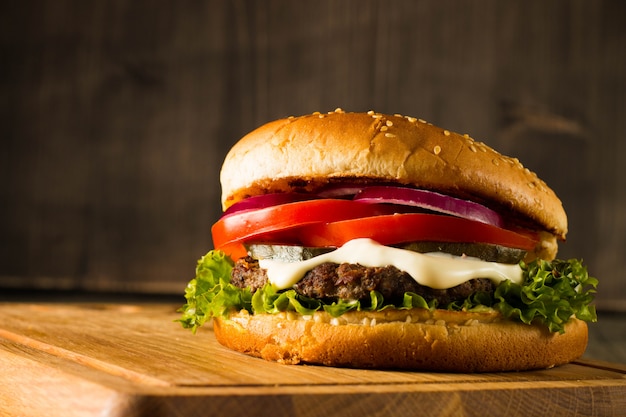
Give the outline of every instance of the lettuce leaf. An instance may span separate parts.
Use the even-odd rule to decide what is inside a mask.
[[[589,276],[581,261],[576,260],[534,261],[528,264],[520,263],[524,279],[520,285],[505,280],[497,287],[493,298],[487,293],[477,293],[460,302],[455,302],[445,306],[438,306],[436,302],[428,302],[418,294],[407,292],[399,303],[389,303],[378,291],[372,291],[368,300],[343,300],[328,302],[303,296],[292,289],[278,291],[269,283],[253,294],[247,289],[240,289],[229,282],[233,261],[220,251],[211,251],[199,260],[196,269],[196,277],[190,281],[185,290],[186,303],[178,311],[183,314],[177,321],[194,332],[212,317],[225,316],[229,311],[245,309],[251,313],[264,313],[273,314],[285,311],[294,311],[307,316],[319,310],[323,310],[336,317],[352,310],[361,311],[378,311],[387,308],[424,308],[431,309],[440,308],[461,311],[481,311],[495,309],[505,316],[525,323],[540,322],[553,332],[563,332],[565,323],[573,316],[585,321],[597,321],[596,312],[592,303],[598,280]]]
[[[228,311],[234,307],[239,309],[244,308],[250,310],[252,295],[249,289],[240,289],[229,282],[233,264],[232,260],[220,251],[210,251],[198,261],[196,268],[196,277],[189,282],[185,291],[186,304],[178,310],[182,315],[179,320],[184,328],[189,328],[195,333],[197,329],[213,316],[221,316],[226,315]]]
[[[534,321],[541,322],[553,332],[563,333],[565,323],[573,316],[585,321],[593,322],[597,320],[595,308],[592,303],[598,282],[596,278],[590,277],[581,261],[573,259],[568,261],[556,260],[550,262],[541,260],[535,261],[527,265],[521,264],[524,274],[524,282],[520,285],[507,281],[502,282],[496,289],[494,296],[496,302],[493,307],[507,317],[514,318],[528,324]]]

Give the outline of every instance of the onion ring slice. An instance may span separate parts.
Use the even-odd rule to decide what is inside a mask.
[[[359,202],[376,204],[385,203],[417,207],[441,213],[455,216],[484,223],[498,227],[503,227],[504,222],[501,216],[496,212],[478,203],[453,197],[435,192],[421,189],[416,189],[404,187],[386,186],[370,186],[362,189],[355,195],[354,200]]]

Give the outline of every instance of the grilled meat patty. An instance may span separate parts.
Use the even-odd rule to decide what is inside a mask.
[[[329,300],[365,300],[370,298],[370,291],[375,290],[382,294],[385,299],[391,301],[401,301],[405,292],[412,292],[422,296],[428,302],[435,300],[441,306],[456,301],[460,301],[477,292],[493,293],[496,287],[490,279],[475,279],[448,289],[435,289],[418,284],[410,275],[392,266],[378,267],[367,267],[355,264],[347,264],[324,263],[309,271],[294,287],[296,292],[307,297]],[[250,287],[251,292],[254,292],[265,284],[268,280],[265,270],[261,269],[257,260],[251,257],[238,259],[232,271],[231,282],[241,288]]]

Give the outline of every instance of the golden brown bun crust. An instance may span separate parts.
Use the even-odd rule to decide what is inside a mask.
[[[333,325],[328,314],[319,312],[308,320],[294,314],[288,319],[287,314],[271,315],[267,314],[251,315],[244,311],[231,315],[230,319],[215,318],[214,330],[217,340],[226,347],[249,355],[287,364],[307,363],[341,367],[406,369],[457,372],[494,372],[549,368],[570,362],[582,356],[586,348],[588,336],[586,323],[577,319],[569,320],[564,334],[550,333],[544,327],[527,325],[506,320],[499,320],[497,315],[441,311],[431,312],[421,309],[407,310],[391,310],[373,313],[350,312]],[[345,316],[350,323],[341,323]]]
[[[414,118],[373,113],[347,113],[339,111],[278,120],[265,124],[242,138],[230,151],[226,157],[221,171],[222,203],[224,209],[245,197],[272,192],[286,192],[303,186],[309,192],[328,183],[329,178],[363,179],[377,181],[390,181],[491,202],[522,214],[563,240],[567,232],[567,219],[561,202],[552,190],[533,173],[523,167],[518,160],[504,156],[482,143],[475,141],[468,136],[456,134]]]

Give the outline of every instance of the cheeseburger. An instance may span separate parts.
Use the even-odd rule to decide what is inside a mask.
[[[520,163],[465,135],[460,135],[413,117],[375,113],[349,113],[339,110],[268,122],[242,138],[227,154],[220,175],[224,215],[211,227],[214,249],[198,261],[195,278],[187,285],[180,323],[193,330],[213,319],[214,335],[223,346],[253,356],[288,364],[301,363],[363,368],[386,368],[462,372],[485,372],[549,368],[575,360],[585,352],[588,335],[586,322],[597,320],[592,301],[597,283],[578,260],[556,260],[557,246],[567,235],[567,218],[560,200],[544,182]]]

